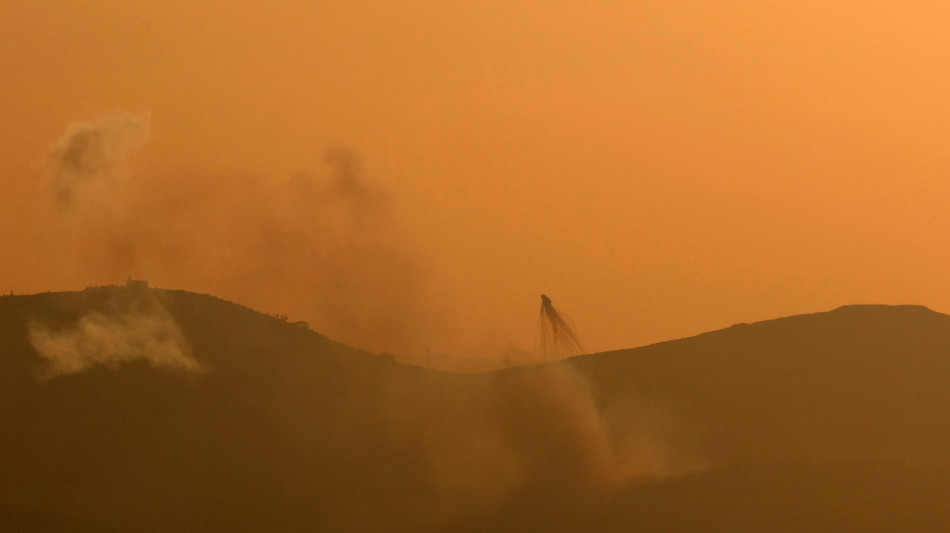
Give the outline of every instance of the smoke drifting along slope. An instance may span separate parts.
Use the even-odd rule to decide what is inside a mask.
[[[357,153],[344,148],[332,148],[325,153],[326,177],[305,172],[292,176],[217,176],[198,171],[167,169],[157,173],[132,172],[127,161],[149,136],[149,118],[119,112],[90,122],[72,124],[50,150],[47,175],[56,222],[47,231],[51,252],[47,267],[60,270],[61,284],[109,284],[129,277],[158,280],[162,285],[199,288],[311,323],[315,328],[337,339],[376,351],[420,352],[428,337],[437,334],[442,318],[429,297],[423,261],[404,245],[394,222],[390,194],[364,177]]]
[[[177,323],[155,293],[149,291],[125,290],[117,293],[107,302],[105,310],[91,310],[79,319],[75,326],[57,327],[38,318],[29,322],[29,342],[38,355],[48,363],[41,371],[41,377],[51,378],[59,375],[77,373],[98,365],[114,368],[123,363],[142,360],[157,368],[191,372],[199,371],[202,367],[193,356],[190,347]]]

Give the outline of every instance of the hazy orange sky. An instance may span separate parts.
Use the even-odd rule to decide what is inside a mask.
[[[150,114],[150,139],[135,155],[132,174],[173,178],[222,196],[243,179],[283,182],[297,173],[327,173],[322,154],[330,146],[345,145],[359,153],[367,179],[389,191],[395,237],[414,257],[445,324],[417,335],[435,351],[494,355],[509,345],[533,349],[541,292],[573,317],[588,351],[602,351],[670,339],[744,322],[828,309],[850,303],[916,303],[950,311],[950,105],[950,7],[946,2],[560,1],[284,1],[267,3],[103,0],[88,2],[0,2],[0,251],[0,290],[23,292],[69,289],[123,279],[70,279],[61,275],[68,262],[42,245],[52,217],[43,161],[69,124],[121,111]],[[266,311],[286,313],[333,337],[333,327],[301,310],[288,294],[224,281],[223,270],[241,268],[240,259],[163,272],[135,271],[160,286],[207,292]],[[228,246],[208,236],[207,248]]]

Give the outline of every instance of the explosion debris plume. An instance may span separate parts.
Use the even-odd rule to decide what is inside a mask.
[[[583,353],[584,349],[581,344],[572,321],[569,317],[559,312],[553,305],[549,297],[541,294],[542,303],[540,311],[540,356],[544,362],[562,359]]]

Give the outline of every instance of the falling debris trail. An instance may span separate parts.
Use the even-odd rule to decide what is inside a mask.
[[[543,361],[554,361],[583,353],[584,349],[580,342],[571,319],[557,310],[552,304],[550,298],[543,294],[541,295],[542,303],[540,313],[540,355]]]

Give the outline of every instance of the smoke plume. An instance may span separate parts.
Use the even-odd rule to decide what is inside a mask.
[[[77,202],[89,201],[82,195],[89,194],[103,195],[107,190],[122,186],[120,180],[125,177],[124,164],[129,154],[142,145],[148,137],[148,116],[140,117],[125,113],[116,113],[92,122],[79,122],[71,124],[65,133],[51,148],[48,163],[49,182],[58,208],[67,209]]]
[[[520,475],[519,481],[550,487],[613,486],[638,478],[658,478],[702,469],[704,464],[676,417],[654,405],[637,400],[637,394],[623,399],[604,399],[585,375],[567,361],[521,369],[512,369],[496,373],[488,407],[488,424],[478,434],[501,431],[503,451],[512,458]]]
[[[357,153],[345,148],[330,148],[323,155],[324,173],[303,172],[290,176],[215,175],[201,170],[167,169],[130,173],[125,161],[148,139],[148,119],[123,113],[71,125],[49,153],[48,176],[57,225],[49,231],[54,258],[48,263],[66,267],[61,274],[65,284],[110,284],[130,276],[225,297],[262,310],[309,322],[313,328],[339,341],[375,351],[421,352],[428,336],[443,321],[429,299],[424,262],[404,244],[395,223],[390,193],[366,176]]]
[[[191,349],[181,330],[166,308],[151,293],[123,291],[122,295],[109,301],[105,310],[93,310],[81,317],[75,325],[61,329],[41,320],[33,320],[29,326],[29,341],[40,357],[47,362],[40,376],[48,379],[59,375],[79,373],[95,366],[114,368],[121,364],[142,360],[154,367],[187,372],[199,371],[201,367],[191,353]]]

